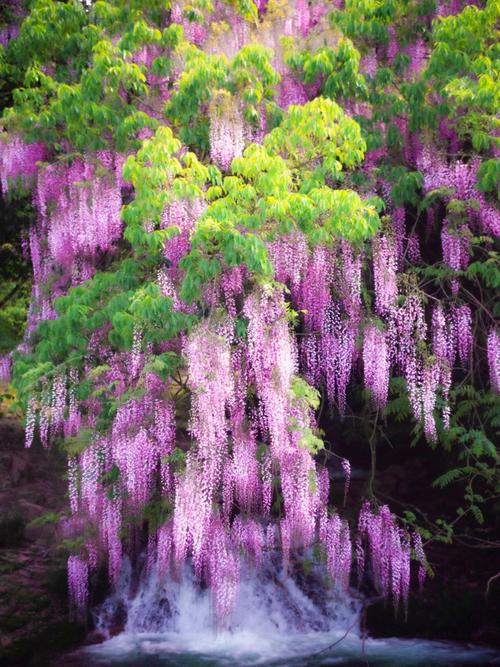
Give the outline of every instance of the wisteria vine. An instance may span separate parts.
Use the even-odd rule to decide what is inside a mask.
[[[397,118],[406,168],[420,171],[428,230],[439,226],[446,297],[432,302],[407,271],[422,264],[423,234],[414,224],[414,211],[397,200],[380,165],[389,156],[386,144],[369,148],[358,173],[364,180],[365,196],[378,196],[385,209],[378,232],[362,244],[350,241],[347,235],[315,236],[290,221],[307,196],[312,201],[357,162],[337,152],[315,155],[314,141],[282,144],[273,156],[269,138],[276,109],[285,115],[328,91],[324,75],[303,81],[275,37],[271,64],[277,73],[276,107],[264,85],[246,90],[254,62],[226,85],[221,64],[214,59],[206,65],[213,91],[210,101],[201,102],[201,117],[188,110],[185,131],[205,132],[209,146],[199,163],[190,146],[176,146],[145,161],[149,176],[161,194],[141,199],[141,177],[133,173],[138,164],[114,146],[61,157],[50,143],[24,141],[16,131],[1,138],[0,179],[4,196],[19,182],[32,189],[39,221],[28,233],[34,280],[24,352],[35,349],[47,320],[57,323],[67,294],[85,294],[86,286],[100,284],[108,267],[134,249],[134,258],[147,256],[138,284],[145,283],[122,320],[112,308],[124,294],[84,298],[72,313],[68,345],[78,344],[78,325],[89,317],[85,355],[60,358],[50,371],[41,374],[26,403],[26,447],[38,436],[44,447],[59,437],[70,443],[68,478],[71,513],[63,527],[69,537],[82,538],[68,560],[70,597],[81,611],[90,602],[92,574],[106,560],[111,583],[118,583],[124,553],[147,547],[148,568],[156,567],[162,576],[178,577],[189,560],[198,578],[210,587],[218,623],[229,624],[244,566],[259,566],[268,554],[279,551],[286,570],[295,556],[317,545],[334,587],[350,586],[352,562],[356,558],[359,584],[369,569],[376,588],[397,605],[408,601],[411,556],[418,562],[418,579],[422,585],[427,565],[420,534],[405,531],[387,505],[363,504],[353,539],[349,523],[330,508],[330,472],[315,456],[323,446],[316,418],[320,394],[343,415],[352,381],[361,380],[373,406],[383,412],[389,400],[391,377],[403,376],[412,413],[430,442],[450,424],[450,392],[455,374],[467,369],[476,350],[472,311],[460,288],[471,261],[473,237],[498,235],[500,216],[494,202],[477,187],[479,160],[456,157],[464,142],[444,121],[437,130],[437,143],[408,126],[407,118]],[[163,81],[161,74],[162,45],[139,45],[126,65],[147,68],[152,94],[141,102],[141,114],[150,113],[151,128],[135,126],[138,144],[147,147],[155,124],[168,125],[156,102],[173,104],[183,85],[183,64],[201,53],[223,52],[232,60],[252,39],[252,25],[223,2],[194,21],[177,2],[171,11],[171,26],[183,26],[185,39]],[[221,231],[233,240],[234,257],[230,262],[218,246],[222,188],[249,207],[247,227],[257,232],[266,205],[283,224],[276,233],[260,234],[271,273],[260,278],[239,245],[238,219]],[[255,8],[267,41],[278,29],[301,40],[329,34],[327,3],[295,1],[287,5],[284,17],[265,2]],[[360,70],[369,82],[381,67],[392,65],[403,53],[412,81],[425,73],[429,52],[421,36],[401,47],[392,28],[387,44],[362,55]],[[493,321],[484,343],[493,391],[500,391],[500,341]],[[207,267],[216,266],[194,300],[184,296],[191,263],[201,258]],[[284,163],[301,185],[287,211],[279,211],[280,195],[288,186]],[[154,329],[166,311],[171,319],[170,335],[151,337],[140,316]],[[368,104],[343,100],[351,115],[371,117]],[[436,16],[458,13],[460,3],[439,3]],[[0,357],[0,380],[10,379],[11,356]],[[151,511],[145,540],[136,516]],[[230,41],[217,22],[235,20]],[[344,458],[345,504],[352,469]],[[122,341],[112,337],[120,323],[130,332]],[[134,207],[140,207],[141,225],[129,223]],[[133,269],[124,296],[138,288]],[[266,162],[255,172],[251,157],[265,155]],[[45,361],[59,352],[42,342]],[[125,86],[119,91],[120,103],[134,96]],[[197,239],[199,229],[208,230],[204,248]],[[388,127],[376,120],[380,136],[388,137]],[[210,162],[209,178],[203,178],[203,159]],[[282,179],[274,191],[269,183],[276,173]],[[325,136],[325,145],[336,145],[337,137]]]

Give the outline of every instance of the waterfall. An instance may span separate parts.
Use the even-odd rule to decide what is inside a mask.
[[[306,577],[303,566],[285,574],[280,559],[268,559],[259,570],[244,568],[236,606],[227,628],[218,628],[211,604],[211,589],[200,587],[189,565],[185,565],[178,580],[168,577],[160,577],[154,567],[150,573],[144,570],[136,583],[130,561],[125,561],[119,585],[114,593],[95,611],[96,629],[108,637],[112,628],[122,624],[124,632],[129,634],[150,633],[172,633],[185,637],[193,636],[197,642],[219,642],[231,636],[247,637],[250,642],[254,638],[261,643],[267,637],[283,636],[289,638],[290,632],[301,634],[314,633],[344,632],[347,627],[358,636],[361,597],[325,587],[326,571],[313,564]]]

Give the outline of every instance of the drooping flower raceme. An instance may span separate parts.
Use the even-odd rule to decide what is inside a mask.
[[[2,354],[0,357],[0,382],[9,382],[11,378],[11,368],[12,362],[10,354]]]
[[[390,363],[389,352],[384,332],[374,325],[370,325],[364,330],[363,343],[363,353],[364,379],[365,387],[370,390],[375,404],[378,408],[383,408],[387,402],[390,372]]]
[[[244,118],[236,100],[231,97],[222,94],[219,99],[213,100],[210,109],[210,156],[213,162],[225,171],[229,169],[232,161],[235,157],[241,156],[245,143],[245,137]]]
[[[410,583],[410,562],[411,556],[410,537],[398,527],[395,518],[386,505],[380,507],[376,514],[373,510],[366,501],[361,510],[358,521],[358,535],[357,550],[363,554],[364,544],[370,549],[370,558],[375,584],[382,594],[386,596],[391,592],[396,608],[400,600],[406,605],[407,603]]]
[[[491,386],[496,392],[500,393],[500,337],[496,329],[491,329],[487,341],[487,352]]]
[[[43,160],[45,155],[45,146],[39,143],[25,144],[19,136],[15,135],[4,140],[0,140],[0,182],[4,196],[8,193],[10,184],[19,178],[26,184],[37,175],[38,168],[37,163]]]

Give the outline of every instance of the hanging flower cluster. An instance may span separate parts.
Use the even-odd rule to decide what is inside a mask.
[[[233,159],[242,155],[245,144],[245,122],[237,101],[229,95],[221,93],[212,100],[209,113],[210,121],[210,159],[224,171],[228,170]]]
[[[89,567],[87,562],[79,556],[73,555],[68,558],[68,582],[70,599],[73,600],[77,609],[82,610],[86,609],[89,592]]]
[[[391,593],[396,610],[400,602],[406,607],[408,599],[410,584],[411,544],[409,535],[398,527],[394,516],[386,505],[380,507],[376,514],[366,501],[361,510],[358,521],[358,531],[356,551],[361,562],[365,560],[364,549],[369,548],[371,567],[376,587],[386,597]]]
[[[0,141],[0,182],[2,190],[4,194],[8,193],[10,185],[18,179],[21,179],[25,185],[29,184],[30,179],[33,180],[38,171],[38,167],[37,163],[42,161],[45,156],[45,148],[43,144],[36,143],[26,144],[19,136],[16,135]]]
[[[100,253],[110,250],[116,240],[121,236],[122,224],[120,219],[121,193],[116,177],[97,162],[91,162],[78,159],[69,165],[55,164],[48,166],[40,172],[37,183],[36,202],[39,211],[41,227],[47,235],[48,250],[51,260],[70,271],[85,261],[91,265],[95,263]],[[105,154],[104,159],[109,163],[109,157]]]
[[[176,432],[173,404],[164,398],[165,384],[155,375],[146,373],[143,378],[145,392],[140,398],[124,400],[117,411],[108,436],[92,436],[91,441],[81,453],[69,457],[68,474],[69,496],[73,518],[84,523],[89,522],[97,528],[97,539],[86,543],[82,557],[89,566],[101,553],[107,553],[108,569],[111,582],[118,583],[122,559],[121,531],[125,514],[142,509],[156,491],[163,495],[172,492],[173,479],[168,460],[174,446]],[[54,378],[50,389],[42,393],[40,403],[31,402],[27,415],[26,446],[31,446],[37,420],[42,443],[47,444],[48,440],[62,432],[67,436],[74,435],[82,429],[90,431],[94,428],[97,415],[95,399],[90,399],[77,406],[73,390],[78,380],[78,374],[71,370],[68,375]],[[130,381],[131,355],[118,355],[113,359],[109,358],[109,369],[102,375],[102,384],[114,382],[117,398],[126,391],[126,382]],[[70,561],[76,583],[70,586],[75,603],[79,606],[83,599],[84,586],[79,584],[85,569],[78,558]]]
[[[365,330],[363,338],[363,349],[364,383],[366,388],[370,390],[375,404],[380,408],[384,407],[387,401],[390,375],[390,358],[385,333],[374,325],[369,325]]]
[[[487,344],[487,352],[490,375],[490,380],[492,388],[498,393],[500,393],[500,336],[497,329],[492,329],[488,335]]]
[[[8,383],[11,379],[11,371],[12,361],[11,354],[0,354],[0,381]]]
[[[180,233],[164,243],[164,254],[170,268],[167,275],[174,278],[179,276],[178,267],[181,258],[190,250],[190,243],[189,238],[197,220],[203,212],[206,207],[204,200],[198,199],[176,199],[170,204],[166,206],[162,216],[161,223],[161,228],[177,227]],[[167,295],[174,297],[173,293]]]
[[[415,160],[416,165],[423,174],[424,178],[424,191],[428,193],[436,189],[445,188],[445,200],[457,199],[466,203],[469,218],[476,228],[482,233],[498,236],[500,232],[500,216],[496,207],[487,201],[484,194],[477,188],[477,179],[480,162],[476,159],[466,162],[456,160],[448,162],[436,149],[428,146],[421,146]],[[455,141],[459,141],[446,124],[441,124],[441,132],[444,139],[450,142],[450,137]]]
[[[444,223],[441,235],[443,258],[446,264],[456,272],[467,269],[469,261],[469,230],[467,225],[462,225],[460,229],[450,231],[449,226]],[[459,289],[459,282],[457,278],[453,277],[451,283],[453,293],[457,293]]]
[[[221,335],[214,334],[208,324],[203,323],[190,337],[185,352],[187,358],[189,383],[192,389],[192,398],[190,431],[197,444],[198,463],[202,468],[202,487],[208,506],[212,502],[216,489],[222,477],[223,462],[227,455],[228,434],[226,420],[226,410],[230,408],[234,398],[234,393],[230,346],[224,331],[224,323],[221,324]]]
[[[404,242],[406,235],[404,220],[396,209],[392,221],[394,231],[391,236],[383,235],[373,241],[373,274],[376,312],[381,318],[378,324],[366,322],[360,298],[362,261],[360,254],[354,254],[344,243],[335,251],[319,246],[309,253],[301,235],[288,236],[269,245],[277,279],[289,286],[293,306],[303,314],[304,333],[299,350],[300,370],[311,385],[324,388],[330,401],[335,402],[341,412],[345,409],[346,391],[357,362],[356,337],[362,334],[363,378],[375,405],[382,410],[388,401],[389,379],[394,369],[399,369],[405,378],[415,419],[423,422],[425,434],[431,441],[436,439],[435,409],[439,393],[445,401],[442,416],[445,427],[449,422],[447,400],[456,356],[466,369],[469,364],[472,335],[471,330],[470,308],[465,304],[455,305],[445,313],[440,306],[435,309],[431,325],[433,353],[438,360],[429,359],[425,352],[428,339],[424,308],[420,295],[415,292],[402,296],[397,283],[397,267],[404,259]]]

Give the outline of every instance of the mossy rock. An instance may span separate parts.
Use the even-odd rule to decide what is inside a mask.
[[[61,563],[59,567],[50,570],[47,575],[44,582],[47,589],[53,596],[62,601],[66,601],[68,594],[68,587],[67,568],[65,563]]]
[[[6,648],[0,650],[0,664],[7,666],[21,665],[25,667],[48,667],[53,664],[54,657],[72,649],[84,641],[86,631],[83,626],[66,620],[61,620],[44,626],[42,631],[36,632],[30,637],[23,637]]]
[[[377,637],[397,636],[434,639],[438,638],[459,641],[474,641],[484,628],[491,632],[491,620],[495,618],[495,611],[481,592],[443,587],[426,594],[410,596],[406,619],[403,609],[396,615],[391,604],[377,603],[367,608],[367,627],[370,635]],[[500,641],[500,628],[496,622],[497,641]]]
[[[12,548],[20,546],[23,542],[25,527],[25,521],[20,515],[7,513],[7,514],[2,513],[0,516],[0,548]]]
[[[12,631],[20,629],[30,623],[33,619],[33,614],[26,612],[22,612],[18,613],[9,613],[4,616],[0,620],[0,629],[3,631],[7,631],[12,632]]]
[[[12,556],[7,557],[2,555],[0,558],[0,574],[7,574],[23,568],[26,563]]]

